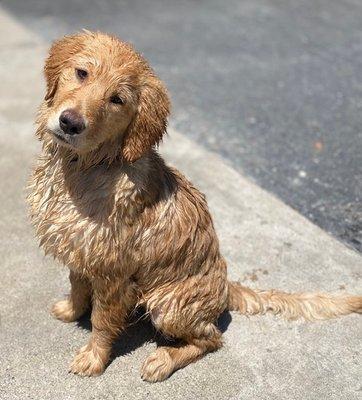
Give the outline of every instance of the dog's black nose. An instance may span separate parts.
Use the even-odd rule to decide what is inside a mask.
[[[71,109],[67,109],[60,114],[59,121],[60,127],[63,131],[65,133],[72,135],[80,134],[85,128],[85,122],[82,116],[75,110]]]

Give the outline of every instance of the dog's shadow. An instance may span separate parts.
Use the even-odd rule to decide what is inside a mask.
[[[140,308],[135,311],[129,319],[127,328],[121,334],[113,346],[111,362],[117,358],[131,353],[146,343],[153,341],[159,346],[176,346],[179,342],[178,340],[166,337],[156,330],[148,317],[144,313],[144,311]],[[230,312],[226,311],[220,315],[216,325],[223,334],[226,331],[232,319]],[[77,327],[91,331],[90,311],[81,318],[77,322]]]

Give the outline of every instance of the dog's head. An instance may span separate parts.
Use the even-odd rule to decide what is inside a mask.
[[[159,142],[165,132],[169,113],[169,101],[165,88],[141,55],[135,52],[131,45],[120,41],[115,37],[100,33],[85,32],[71,36],[67,36],[54,43],[51,48],[44,68],[47,86],[43,110],[45,121],[45,129],[59,145],[67,147],[80,154],[96,150],[105,143],[118,147],[123,159],[132,162],[138,159],[151,147]]]

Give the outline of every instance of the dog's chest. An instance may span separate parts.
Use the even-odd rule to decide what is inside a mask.
[[[122,209],[117,205],[132,198],[132,187],[120,182],[118,175],[102,166],[82,173],[73,173],[66,177],[59,163],[49,163],[46,167],[37,169],[33,177],[32,193],[30,197],[32,219],[36,227],[40,242],[46,253],[51,254],[72,268],[81,269],[86,273],[92,273],[97,269],[116,264],[119,260],[122,244],[122,238],[126,233],[127,227],[122,222]],[[124,188],[117,196],[119,186],[123,184]],[[124,199],[118,198],[124,195]]]

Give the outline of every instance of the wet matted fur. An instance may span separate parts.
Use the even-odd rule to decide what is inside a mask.
[[[152,382],[166,379],[172,372],[221,347],[221,333],[214,323],[224,310],[237,310],[244,314],[272,312],[290,318],[322,319],[362,311],[362,297],[345,295],[336,297],[325,294],[289,294],[277,291],[255,291],[227,280],[226,262],[220,254],[218,241],[205,198],[180,172],[167,166],[154,149],[165,133],[170,104],[166,90],[143,57],[129,45],[112,36],[101,33],[85,32],[63,38],[53,44],[45,64],[47,91],[39,112],[37,135],[44,145],[31,179],[29,200],[32,219],[42,248],[70,268],[71,293],[67,299],[57,302],[52,309],[52,315],[65,322],[75,321],[91,306],[92,333],[90,340],[76,355],[70,369],[80,375],[92,376],[102,374],[109,360],[112,344],[126,324],[128,315],[140,304],[145,308],[155,327],[165,335],[183,340],[181,346],[160,347],[144,361],[141,372],[142,378]],[[65,110],[73,119],[66,130],[60,121]]]

